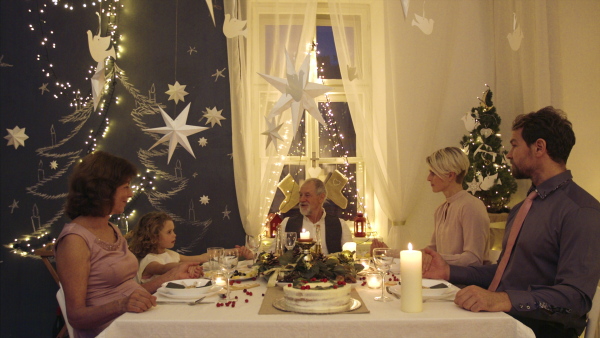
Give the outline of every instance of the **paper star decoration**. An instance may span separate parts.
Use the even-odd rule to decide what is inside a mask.
[[[202,137],[201,137],[198,142],[200,146],[204,147],[206,146],[208,142],[206,138]]]
[[[269,120],[265,116],[265,118],[267,125],[267,130],[261,133],[262,135],[266,135],[268,137],[265,148],[268,148],[269,145],[272,141],[276,150],[277,150],[277,139],[283,141],[283,138],[278,134],[279,130],[283,125],[283,123],[278,125],[277,126],[274,119]]]
[[[212,74],[211,77],[215,77],[215,81],[216,83],[220,76],[221,77],[225,78],[225,75],[224,77],[223,72],[227,69],[225,68],[221,69],[223,70],[216,69],[216,70],[215,74]]]
[[[50,164],[50,168],[56,170],[58,168],[58,164],[56,160],[52,161]]]
[[[466,190],[472,194],[473,194],[476,192],[481,190],[479,186],[480,185],[479,182],[478,183],[475,177],[471,182],[467,182],[468,187]]]
[[[7,146],[9,146],[13,145],[16,150],[19,146],[25,146],[24,141],[30,137],[25,134],[25,128],[22,129],[17,126],[15,126],[15,128],[11,130],[12,129],[5,129],[8,131],[8,135],[4,137],[4,138],[8,140]]]
[[[183,111],[179,114],[174,121],[169,115],[165,113],[163,109],[159,107],[161,114],[166,125],[165,127],[146,129],[143,130],[146,131],[164,134],[164,136],[155,143],[149,150],[153,149],[157,145],[164,142],[169,141],[168,164],[177,145],[180,144],[195,158],[193,151],[187,137],[194,134],[202,131],[208,129],[207,127],[202,127],[190,125],[186,125],[186,122],[191,104],[190,102]]]
[[[209,198],[208,196],[204,195],[199,199],[199,200],[202,205],[206,205],[208,204],[210,199]]]
[[[231,211],[229,211],[227,206],[226,204],[225,211],[222,212],[224,216],[223,215],[223,219],[227,218],[230,219],[229,213],[230,215]]]
[[[169,90],[165,92],[165,93],[169,95],[169,99],[167,100],[174,100],[176,104],[180,101],[185,102],[184,97],[184,96],[189,94],[184,90],[186,86],[187,85],[180,85],[178,81],[176,81],[174,85],[172,85],[168,84]]]
[[[44,83],[37,89],[41,90],[41,95],[43,95],[45,91],[48,92],[49,92],[49,88],[48,90],[47,87],[49,83]]]
[[[211,109],[207,107],[205,112],[202,118],[206,118],[207,120],[205,124],[207,124],[211,123],[211,127],[214,127],[215,123],[221,126],[221,122],[220,121],[225,119],[225,117],[221,116],[221,114],[222,110],[217,110],[216,106]]]
[[[15,208],[19,208],[18,203],[20,202],[13,199],[13,203],[7,207],[11,208],[11,214],[13,213]]]
[[[189,48],[187,52],[190,54],[191,57],[192,53],[197,53],[196,47],[189,46]]]
[[[293,177],[289,173],[283,180],[279,182],[278,187],[282,192],[284,194],[285,198],[280,205],[280,213],[285,213],[292,209],[296,205],[299,203],[299,185],[295,182]]]
[[[323,118],[314,99],[315,98],[331,90],[333,88],[316,83],[308,82],[310,54],[307,54],[298,72],[296,72],[293,64],[286,50],[286,79],[275,77],[268,75],[259,73],[263,78],[283,94],[269,113],[268,118],[270,119],[281,113],[291,107],[292,124],[294,134],[298,129],[302,113],[306,110],[320,123],[326,127],[326,123]]]
[[[343,209],[347,208],[348,199],[343,195],[342,190],[348,181],[348,179],[342,173],[337,170],[335,170],[324,183],[327,191],[327,198]]]

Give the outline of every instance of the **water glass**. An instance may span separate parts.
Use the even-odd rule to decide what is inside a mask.
[[[224,248],[222,247],[210,247],[208,248],[207,249],[207,253],[208,257],[207,268],[208,271],[212,271],[218,269],[220,257],[222,257],[224,253]]]
[[[285,232],[285,241],[284,243],[287,250],[292,250],[295,246],[297,239],[297,233],[295,232]]]

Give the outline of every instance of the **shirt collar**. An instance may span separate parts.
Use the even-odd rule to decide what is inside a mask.
[[[324,221],[326,214],[326,212],[324,208],[321,209],[323,210],[322,217],[315,223],[312,224],[317,224],[322,222],[323,221]],[[309,217],[303,215],[304,219],[305,219],[311,223],[313,222],[308,218]]]
[[[447,198],[446,197],[446,202],[450,204],[459,199],[465,194],[467,194],[469,193],[465,190],[461,190],[453,195]]]
[[[572,179],[572,175],[570,170],[566,170],[566,171],[552,177],[543,182],[538,186],[532,185],[527,193],[529,195],[534,190],[538,192],[538,197],[543,200],[553,192]]]

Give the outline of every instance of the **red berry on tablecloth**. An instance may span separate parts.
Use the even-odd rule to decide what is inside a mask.
[[[250,301],[247,299],[245,299],[245,303],[248,303]]]

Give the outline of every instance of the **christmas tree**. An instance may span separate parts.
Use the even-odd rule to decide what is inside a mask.
[[[463,182],[463,187],[469,192],[483,201],[489,212],[494,213],[509,211],[507,205],[509,203],[511,194],[516,193],[517,186],[506,157],[507,152],[502,145],[502,141],[499,135],[501,119],[497,113],[492,101],[492,91],[488,88],[483,94],[479,107],[474,107],[462,118],[466,128],[469,133],[463,136],[461,143],[463,151],[468,155],[471,165]]]

